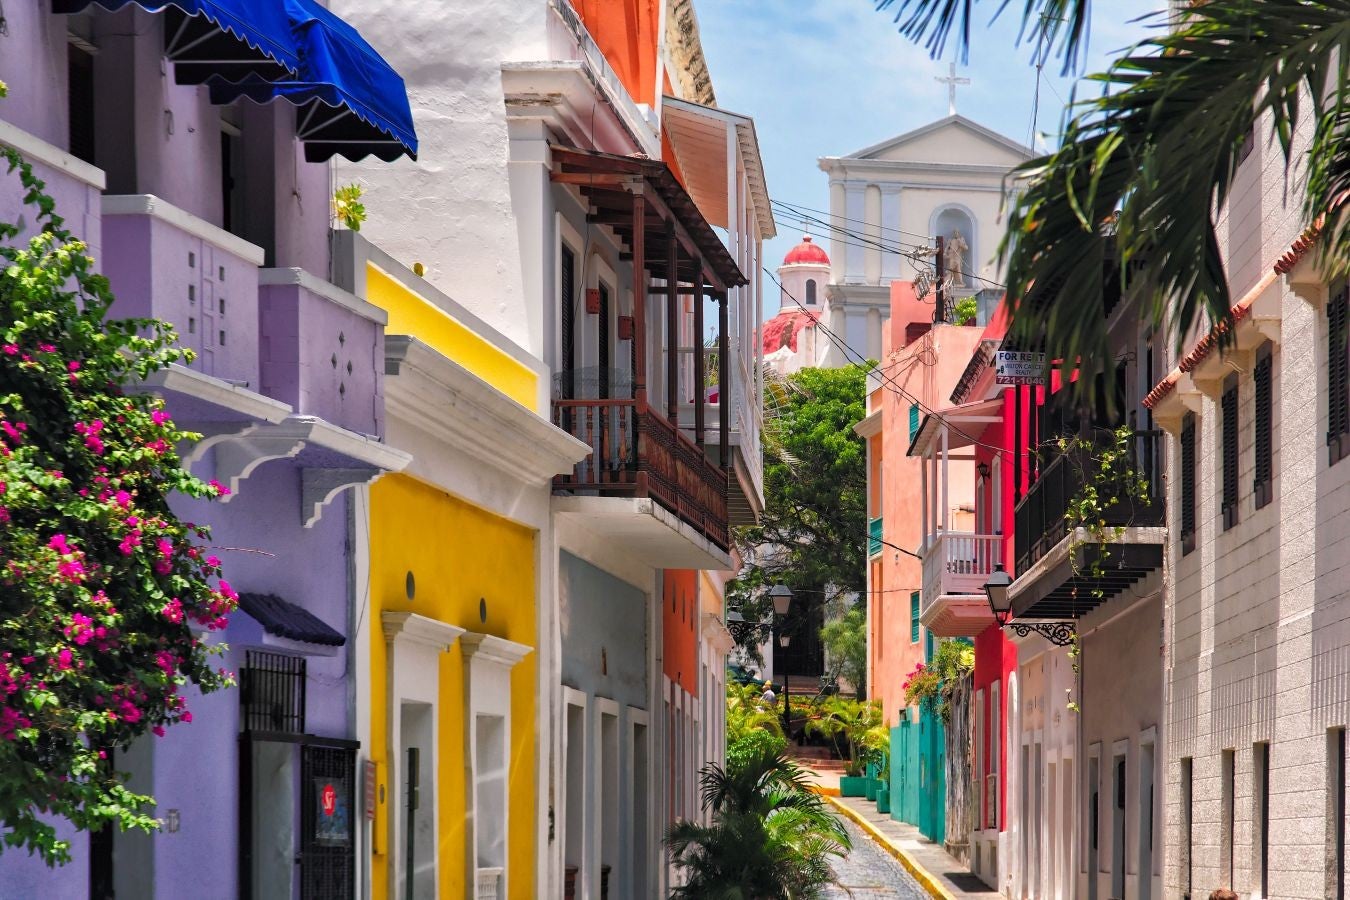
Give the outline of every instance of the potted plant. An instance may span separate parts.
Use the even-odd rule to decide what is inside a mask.
[[[847,797],[866,797],[869,782],[875,786],[875,780],[867,774],[867,763],[889,743],[889,736],[883,725],[880,705],[874,701],[861,701],[835,696],[826,699],[815,716],[806,723],[806,731],[820,734],[830,739],[838,753],[841,738],[847,749],[845,773],[840,779],[840,795]]]

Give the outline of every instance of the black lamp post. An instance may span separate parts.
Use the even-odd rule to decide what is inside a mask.
[[[775,584],[769,591],[769,595],[772,601],[774,609],[774,631],[777,632],[779,620],[784,619],[790,608],[792,597],[792,592],[785,584]],[[782,684],[783,702],[783,728],[785,738],[790,738],[790,709],[787,676],[784,671]],[[790,638],[789,634],[777,633],[779,647],[785,649],[789,646]]]
[[[1075,623],[1071,621],[1041,621],[1027,622],[1013,621],[1012,602],[1010,590],[1013,579],[998,562],[984,586],[990,608],[996,622],[1001,629],[1010,626],[1019,637],[1024,637],[1034,631],[1056,646],[1068,646],[1073,642],[1075,634]]]

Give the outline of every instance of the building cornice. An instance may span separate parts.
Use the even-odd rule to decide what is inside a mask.
[[[488,662],[510,670],[534,649],[530,646],[487,634],[470,631],[464,631],[460,637],[461,650],[467,660]]]
[[[385,393],[387,414],[399,417],[480,462],[530,482],[544,482],[574,466],[591,452],[591,448],[515,401],[452,360],[414,337],[403,335],[385,335]]]
[[[18,151],[31,163],[39,163],[63,172],[89,186],[102,191],[106,186],[106,176],[103,170],[78,158],[66,151],[8,122],[0,120],[0,145],[8,146]]]
[[[264,268],[259,270],[258,277],[260,286],[268,285],[279,286],[299,286],[338,305],[368,320],[381,325],[387,324],[388,316],[384,310],[331,283],[300,268]]]
[[[404,642],[429,647],[438,652],[446,650],[465,632],[462,628],[444,622],[407,611],[387,611],[382,614],[382,627],[387,642],[393,644]]]

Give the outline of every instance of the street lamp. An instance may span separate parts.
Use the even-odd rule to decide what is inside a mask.
[[[793,593],[785,584],[775,584],[768,592],[773,604],[775,615],[775,631],[779,619],[786,617],[790,607]],[[790,738],[790,709],[787,676],[784,671],[783,676],[783,729],[785,738]],[[778,638],[779,647],[786,649],[789,645],[791,635],[779,633]]]
[[[1000,628],[1006,626],[1011,617],[1011,601],[1009,591],[1013,578],[1006,572],[1003,563],[996,563],[994,569],[984,587],[992,614]]]
[[[1032,632],[1037,633],[1056,646],[1068,646],[1074,641],[1075,625],[1074,621],[1023,621],[1013,622],[1012,603],[1009,590],[1013,580],[1001,563],[997,563],[984,586],[991,611],[1000,629],[1010,626],[1019,637],[1025,637]]]

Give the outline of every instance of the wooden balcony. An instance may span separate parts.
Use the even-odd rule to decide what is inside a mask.
[[[983,588],[997,563],[1002,561],[1003,536],[945,531],[939,532],[924,554],[923,569],[924,577],[920,621],[934,633],[942,637],[973,637],[994,621]]]
[[[553,423],[590,447],[592,452],[569,473],[554,478],[555,491],[580,496],[651,498],[723,552],[729,551],[730,539],[727,517],[727,475],[699,446],[644,403],[633,399],[554,399]]]

